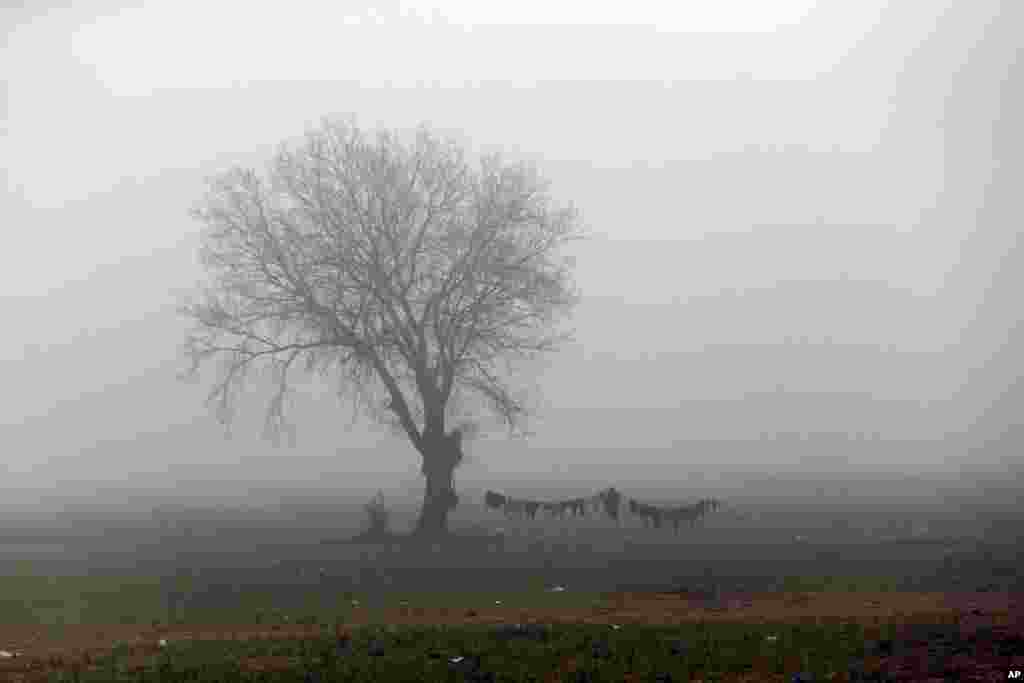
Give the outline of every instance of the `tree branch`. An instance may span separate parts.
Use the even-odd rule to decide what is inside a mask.
[[[425,126],[418,129],[413,147],[404,147],[397,134],[382,133],[371,143],[354,124],[326,121],[297,148],[280,147],[265,181],[249,170],[235,168],[211,180],[207,195],[191,214],[206,225],[200,256],[211,280],[205,301],[180,308],[196,325],[185,344],[193,378],[205,362],[220,359],[223,373],[209,395],[227,424],[235,394],[256,364],[268,363],[277,380],[269,406],[266,432],[278,433],[285,428],[285,404],[296,365],[305,371],[336,372],[350,385],[355,399],[369,407],[383,394],[403,433],[422,451],[426,432],[441,430],[459,386],[483,396],[491,409],[511,425],[524,411],[492,364],[503,356],[524,357],[554,349],[566,337],[545,331],[554,313],[574,303],[566,271],[552,260],[555,250],[578,236],[574,209],[552,209],[545,185],[530,167],[505,165],[497,156],[485,157],[475,169],[456,145],[439,141]]]

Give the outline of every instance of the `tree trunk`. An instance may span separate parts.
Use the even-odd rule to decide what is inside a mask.
[[[447,534],[448,514],[458,505],[458,497],[455,492],[453,478],[454,470],[462,458],[461,441],[461,434],[458,430],[427,443],[422,452],[423,460],[421,471],[425,475],[426,482],[423,506],[414,532],[417,536],[430,537],[439,537]]]

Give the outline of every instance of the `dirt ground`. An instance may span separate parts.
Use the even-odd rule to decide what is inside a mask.
[[[972,630],[985,626],[1020,625],[1024,596],[1004,593],[902,593],[732,594],[716,597],[661,593],[621,593],[608,596],[603,605],[585,609],[559,610],[500,608],[495,606],[475,610],[433,609],[411,607],[365,613],[355,612],[342,629],[372,622],[399,625],[522,623],[673,624],[700,620],[757,623],[763,622],[820,623],[844,621],[873,626],[889,623],[959,623],[962,629]],[[84,664],[104,654],[117,644],[133,644],[133,654],[142,660],[158,650],[158,641],[217,640],[318,636],[318,627],[293,625],[270,626],[244,625],[210,627],[197,624],[155,627],[118,625],[68,626],[60,635],[45,627],[0,625],[0,650],[18,654],[14,657],[0,657],[0,680],[39,681],[46,672]]]

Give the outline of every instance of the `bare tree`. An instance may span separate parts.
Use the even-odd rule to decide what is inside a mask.
[[[263,175],[237,167],[211,180],[206,195],[191,214],[205,225],[201,255],[209,279],[198,298],[181,309],[195,324],[185,343],[193,378],[208,360],[219,360],[220,375],[209,397],[223,423],[229,426],[240,389],[257,366],[270,370],[276,387],[267,412],[268,433],[277,437],[286,426],[284,405],[298,375],[317,372],[338,382],[337,390],[367,415],[407,437],[421,458],[426,485],[417,534],[445,533],[449,512],[458,504],[452,474],[463,458],[462,439],[479,427],[481,414],[498,415],[513,433],[520,429],[528,410],[512,383],[517,362],[538,358],[571,337],[554,324],[578,302],[567,259],[558,255],[560,246],[584,236],[575,208],[555,206],[533,166],[505,163],[499,155],[484,155],[476,166],[468,162],[465,149],[421,126],[407,145],[395,131],[378,131],[374,141],[351,121],[325,120],[297,145],[282,145]]]

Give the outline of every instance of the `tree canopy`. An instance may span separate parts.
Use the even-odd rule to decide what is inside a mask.
[[[285,402],[297,377],[318,371],[373,418],[401,431],[426,458],[431,439],[445,436],[445,425],[468,406],[482,405],[514,431],[528,411],[515,385],[514,363],[552,351],[571,336],[556,325],[579,299],[571,280],[571,261],[559,252],[564,244],[584,236],[575,207],[556,205],[533,164],[506,163],[500,154],[483,155],[472,164],[464,148],[421,125],[406,144],[399,133],[383,130],[369,136],[352,122],[325,119],[298,144],[282,145],[263,174],[238,166],[210,180],[207,192],[191,214],[204,225],[201,258],[209,277],[199,296],[181,309],[195,324],[185,343],[193,376],[210,360],[220,370],[210,397],[226,425],[231,419],[236,396],[256,369],[269,371],[276,387],[267,410],[267,427],[275,434],[286,427]]]

